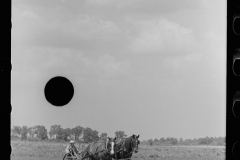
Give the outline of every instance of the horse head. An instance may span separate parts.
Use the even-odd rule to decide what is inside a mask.
[[[136,153],[138,152],[138,145],[140,142],[138,139],[140,135],[138,135],[138,136],[133,134],[132,136],[131,143],[132,150]]]
[[[107,139],[106,146],[107,152],[111,155],[115,154],[114,153],[114,149],[116,142],[115,144],[116,138],[117,137],[113,138],[108,137]]]

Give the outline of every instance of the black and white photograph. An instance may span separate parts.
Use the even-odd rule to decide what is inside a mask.
[[[222,0],[12,0],[11,61],[12,65],[11,76],[11,156],[11,160],[180,160],[224,160],[226,156],[226,64],[227,1]]]

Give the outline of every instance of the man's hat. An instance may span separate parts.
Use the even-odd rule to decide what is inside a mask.
[[[75,143],[72,139],[70,142],[71,145],[71,143]]]

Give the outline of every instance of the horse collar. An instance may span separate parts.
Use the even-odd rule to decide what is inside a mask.
[[[132,141],[133,138],[131,138],[131,143],[130,141],[131,149],[132,151],[133,149],[132,143],[133,139]]]
[[[130,143],[130,148],[128,149],[127,150],[124,146],[125,151],[130,151],[130,153],[133,149],[132,144],[132,137]]]

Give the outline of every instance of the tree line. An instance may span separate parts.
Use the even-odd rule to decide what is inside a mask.
[[[226,145],[225,138],[226,137],[209,137],[201,138],[195,139],[197,138],[191,139],[187,139],[183,140],[182,138],[179,139],[171,137],[167,137],[169,138],[163,138],[157,139],[156,137],[153,141],[153,139],[145,140],[142,141],[142,144],[153,145],[220,145],[218,146]]]
[[[22,126],[14,126],[11,130],[11,139],[30,140],[51,140],[68,141],[72,139],[76,141],[87,143],[102,140],[106,140],[107,138],[107,133],[103,133],[99,134],[99,132],[88,127],[85,128],[80,126],[77,126],[73,128],[62,128],[61,125],[51,125],[49,133],[45,127],[41,125],[37,125],[32,127]],[[115,135],[118,139],[126,138],[128,136],[123,132],[125,131],[117,131],[116,130]]]
[[[53,125],[51,126],[49,131],[45,128],[46,127],[41,125],[37,125],[32,127],[22,126],[14,126],[11,130],[11,139],[32,140],[43,140],[64,141],[68,141],[71,139],[75,140],[75,141],[87,143],[93,142],[101,140],[106,140],[107,136],[107,133],[102,133],[100,134],[99,132],[88,127],[85,128],[80,126],[77,126],[73,128],[62,128],[61,125]],[[171,137],[167,137],[169,138],[165,138],[144,140],[141,141],[141,144],[154,145],[226,145],[225,141],[225,137],[211,137],[188,139],[183,140],[182,138],[179,139]],[[125,131],[117,131],[114,133],[118,140],[128,137],[127,136],[124,132]]]

